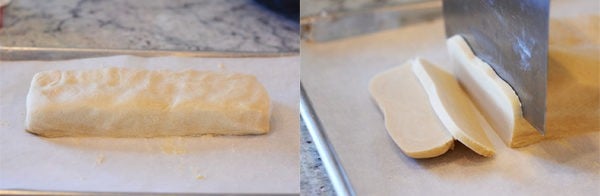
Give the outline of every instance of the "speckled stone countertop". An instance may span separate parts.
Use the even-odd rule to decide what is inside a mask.
[[[301,156],[300,160],[301,172],[301,186],[300,184],[301,195],[335,195],[335,192],[328,177],[320,157],[316,149],[316,147],[306,127],[301,120]]]
[[[299,52],[299,22],[284,17],[250,0],[212,0],[204,1],[182,0],[171,1],[167,0],[150,1],[144,0],[49,0],[45,1],[33,0],[14,0],[4,9],[4,25],[0,32],[0,46],[36,47],[124,49],[151,50],[210,51],[245,52]]]

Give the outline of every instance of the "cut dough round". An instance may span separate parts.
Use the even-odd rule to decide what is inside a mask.
[[[492,156],[496,151],[488,138],[482,125],[484,120],[479,118],[477,109],[468,96],[461,88],[458,82],[453,75],[437,67],[426,61],[417,58],[412,61],[412,69],[414,73],[427,93],[431,106],[447,130],[458,140],[477,153],[483,156],[488,157]]]
[[[384,115],[386,128],[390,136],[402,151],[408,156],[414,158],[427,158],[439,156],[453,147],[453,138],[445,129],[432,109],[427,99],[427,95],[423,88],[420,88],[419,82],[411,70],[410,62],[376,75],[371,81],[369,87],[370,93]]]

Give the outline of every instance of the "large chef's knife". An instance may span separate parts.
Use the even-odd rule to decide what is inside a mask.
[[[549,0],[443,0],[443,12],[445,23],[446,33],[448,37],[458,34],[464,37],[478,58],[490,64],[497,74],[513,88],[520,100],[524,117],[530,123],[540,132],[544,135],[546,103],[546,94],[548,47]]]
[[[440,0],[391,0],[389,1],[373,1],[374,4],[384,4],[379,6],[368,6],[351,9],[326,9],[316,14],[307,15],[302,17],[300,21],[302,39],[312,42],[324,42],[376,32],[397,28],[407,25],[437,18],[441,15],[441,8],[442,4]],[[336,4],[335,2],[329,2]]]

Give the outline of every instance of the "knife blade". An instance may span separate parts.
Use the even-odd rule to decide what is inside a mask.
[[[377,32],[385,30],[392,29],[441,17],[441,1],[437,0],[421,0],[417,1],[413,0],[405,3],[356,9],[333,11],[323,11],[316,15],[303,16],[300,21],[302,39],[311,42],[325,42]]]
[[[443,0],[443,13],[445,24],[446,36],[450,37],[457,34],[463,36],[474,52],[476,56],[490,65],[498,75],[514,89],[520,101],[524,118],[542,134],[544,134],[546,110],[546,95],[548,46],[549,0]]]

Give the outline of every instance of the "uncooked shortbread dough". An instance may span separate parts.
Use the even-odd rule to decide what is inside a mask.
[[[558,30],[551,31],[550,38],[547,89],[546,132],[543,136],[522,117],[521,106],[517,96],[510,86],[497,75],[490,66],[475,56],[463,38],[459,36],[454,36],[447,41],[449,51],[455,62],[455,72],[456,76],[492,126],[498,135],[511,147],[520,147],[535,143],[543,139],[553,139],[581,133],[600,130],[600,84],[599,80],[600,68],[599,45],[594,43],[589,39],[591,43],[582,41],[588,39],[582,38],[570,37],[565,33],[561,33],[561,29],[553,28]]]
[[[512,147],[517,147],[525,145],[535,142],[542,138],[540,133],[523,118],[520,102],[516,94],[510,86],[496,74],[492,68],[486,63],[474,55],[467,43],[461,36],[456,35],[447,40],[447,44],[450,55],[455,62],[454,71],[457,78],[464,87],[499,136]]]
[[[200,71],[189,70],[177,72],[161,70],[126,69],[120,68],[108,68],[92,70],[50,71],[40,72],[34,76],[27,98],[26,128],[29,132],[46,137],[79,136],[128,137],[187,136],[191,135],[214,134],[240,135],[247,134],[263,134],[269,132],[270,110],[270,101],[267,91],[254,76],[236,73]]]
[[[411,70],[410,62],[376,75],[371,81],[369,87],[370,93],[384,115],[386,128],[388,133],[401,150],[408,156],[414,158],[427,158],[439,156],[452,148],[454,139],[441,123],[429,104],[425,90],[421,88],[418,80]]]
[[[553,19],[550,23],[550,31],[547,94],[546,129],[545,135],[539,134],[522,116],[520,103],[516,94],[509,85],[498,76],[490,66],[476,57],[462,37],[456,36],[447,40],[450,56],[454,59],[453,74],[468,93],[469,99],[476,105],[479,112],[483,114],[496,133],[511,147],[522,147],[546,139],[558,138],[587,132],[600,131],[600,55],[600,41],[596,35],[600,34],[600,16],[582,16],[571,19]],[[379,74],[373,78],[369,87],[371,94],[384,114],[387,131],[403,151],[415,144],[405,142],[422,140],[421,149],[434,149],[439,148],[441,140],[431,140],[430,136],[442,136],[441,131],[446,131],[440,124],[437,116],[433,116],[431,105],[423,100],[427,98],[424,90],[416,87],[420,85],[415,76],[407,73],[410,62]],[[412,127],[437,125],[434,132],[430,127],[423,138],[413,134]],[[427,118],[416,118],[413,114],[426,114]],[[411,93],[422,93],[418,97]]]
[[[472,150],[481,155],[486,157],[490,157],[495,153],[495,149],[485,133],[484,126],[485,121],[480,115],[476,107],[472,102],[466,92],[463,91],[455,77],[451,74],[424,60],[418,58],[412,61],[412,69],[414,73],[427,93],[431,106],[444,126],[453,136],[456,139]]]

